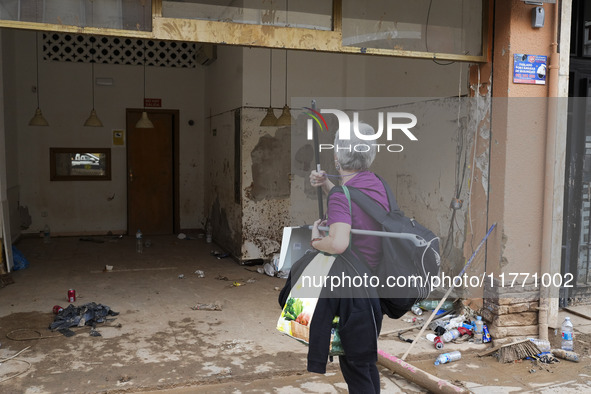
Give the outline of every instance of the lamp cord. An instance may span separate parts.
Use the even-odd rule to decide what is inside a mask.
[[[287,94],[288,74],[288,66],[287,62],[288,56],[288,51],[286,48],[285,53],[285,70],[286,68],[285,75],[285,104],[287,107]],[[289,0],[286,0],[286,27],[289,27],[288,16]]]
[[[39,91],[39,68],[38,49],[38,37],[39,33],[36,33],[36,71],[37,87],[36,92],[37,90],[37,108],[40,108]]]
[[[92,56],[91,63],[91,73],[92,95],[92,109],[95,110],[95,102],[94,83],[95,85],[94,70],[95,56],[94,43],[96,39],[92,39],[96,37],[95,36],[91,36],[91,52]],[[91,26],[94,26],[94,2],[95,1],[91,0]]]

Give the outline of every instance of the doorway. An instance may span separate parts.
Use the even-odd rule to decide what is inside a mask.
[[[180,232],[179,221],[179,189],[178,184],[179,162],[179,110],[147,110],[148,115],[155,127],[147,129],[134,127],[142,114],[142,109],[126,109],[127,148],[127,234],[134,234],[139,228],[145,235],[162,235]]]

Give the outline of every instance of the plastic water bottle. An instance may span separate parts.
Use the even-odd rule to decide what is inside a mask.
[[[547,340],[538,339],[530,338],[530,342],[531,340],[538,348],[542,353],[549,352],[551,351],[551,346],[549,341]]]
[[[136,252],[139,253],[143,253],[143,246],[142,233],[138,228],[138,230],[136,233]]]
[[[460,333],[458,329],[452,329],[443,334],[441,337],[444,342],[450,342],[460,337]]]
[[[481,316],[477,316],[477,320],[474,323],[474,343],[479,344],[483,343],[483,329],[484,323]]]
[[[51,239],[50,238],[50,229],[49,225],[46,224],[43,230],[43,242],[46,243],[50,243]]]
[[[458,351],[452,351],[454,352],[446,353],[442,354],[438,356],[434,364],[437,365],[443,364],[459,360],[461,359],[461,353]]]
[[[561,327],[561,334],[562,338],[561,347],[563,350],[570,351],[574,351],[574,338],[573,325],[571,321],[570,322],[570,317],[566,317]]]

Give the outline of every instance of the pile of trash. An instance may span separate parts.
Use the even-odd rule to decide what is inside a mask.
[[[74,331],[70,330],[71,327],[89,326],[93,327],[90,334],[92,336],[101,336],[95,329],[97,323],[103,323],[108,320],[107,316],[116,316],[120,314],[110,309],[110,307],[92,302],[79,306],[71,304],[57,313],[53,321],[48,328],[52,331],[57,331],[66,336],[71,336],[75,335]]]
[[[454,314],[453,302],[445,301],[427,328],[433,332],[426,335],[426,339],[431,342],[436,349],[440,350],[444,348],[446,343],[459,343],[469,341],[475,344],[486,344],[491,342],[491,336],[486,325],[481,316],[476,315],[468,308],[464,308],[462,314]],[[562,343],[560,349],[552,349],[548,340],[533,338],[526,338],[502,345],[493,347],[477,355],[481,357],[489,355],[495,355],[499,362],[506,363],[524,359],[534,361],[535,363],[548,364],[559,362],[558,358],[574,362],[579,362],[579,355],[574,352],[574,332],[571,320],[567,316],[561,328]],[[412,307],[411,312],[420,317],[424,311],[434,311],[439,304],[440,300],[423,300]],[[457,351],[440,354],[435,361],[435,365],[444,364],[461,359],[461,353]],[[399,332],[399,339],[410,343],[414,341],[403,338]]]

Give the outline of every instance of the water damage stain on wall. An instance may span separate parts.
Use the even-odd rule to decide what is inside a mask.
[[[252,175],[253,181],[247,193],[248,197],[255,201],[259,201],[267,199],[276,199],[289,198],[290,194],[290,184],[289,180],[290,172],[290,159],[291,144],[289,128],[285,128],[277,131],[275,137],[268,135],[263,135],[259,140],[257,144],[251,152],[252,166]]]

